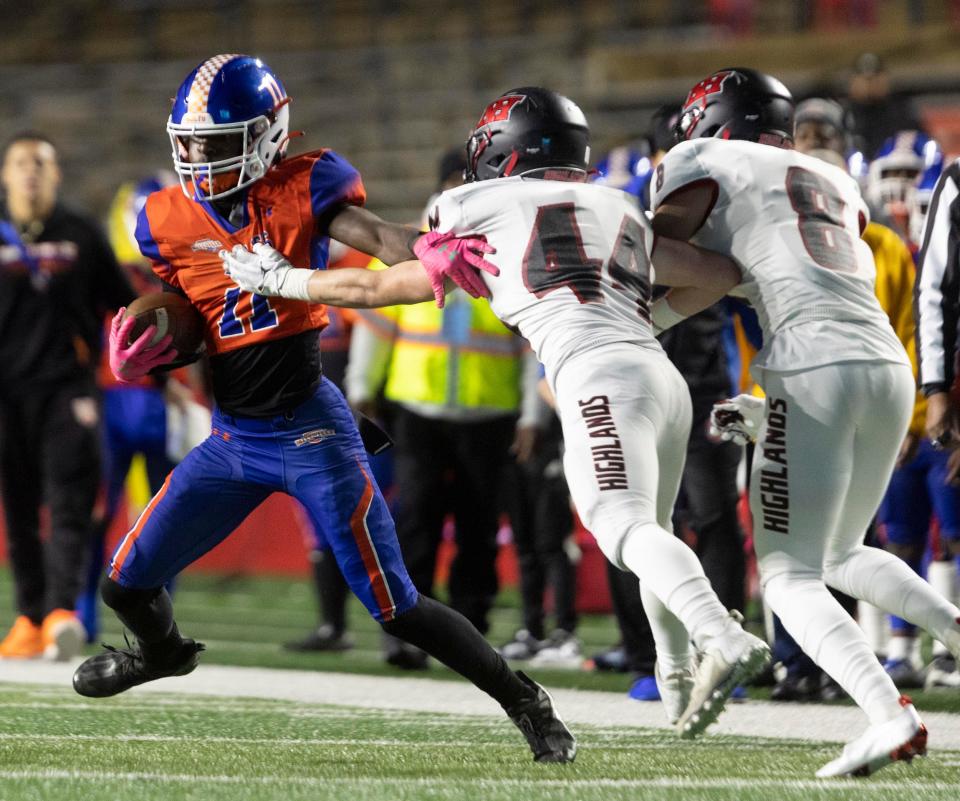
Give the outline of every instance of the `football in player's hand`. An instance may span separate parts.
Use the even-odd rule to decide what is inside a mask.
[[[181,357],[193,356],[203,343],[204,321],[202,316],[184,296],[168,292],[155,292],[138,297],[127,307],[124,318],[134,317],[136,321],[129,335],[129,343],[134,342],[149,325],[155,325],[157,329],[151,343],[155,343],[167,334],[171,334],[173,346]]]

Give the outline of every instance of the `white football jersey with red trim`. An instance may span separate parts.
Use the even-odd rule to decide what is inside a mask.
[[[428,214],[433,230],[485,236],[497,251],[486,258],[501,269],[498,277],[482,274],[491,294],[491,306],[496,316],[527,338],[545,368],[551,381],[560,365],[573,354],[610,342],[633,342],[662,353],[649,324],[650,290],[653,278],[650,256],[654,238],[650,225],[631,197],[620,191],[593,184],[518,177],[474,182],[442,193]]]
[[[741,267],[743,280],[735,293],[748,299],[757,312],[763,330],[764,346],[753,364],[772,369],[795,369],[845,361],[874,360],[904,362],[907,357],[874,293],[875,267],[870,249],[859,236],[869,217],[855,180],[837,167],[794,151],[747,141],[701,138],[682,143],[671,150],[657,168],[652,184],[652,206],[654,211],[675,191],[690,184],[707,183],[716,193],[713,209],[691,242],[732,257]],[[803,335],[785,335],[802,324]]]

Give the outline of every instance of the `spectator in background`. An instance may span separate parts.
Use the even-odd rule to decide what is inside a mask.
[[[0,477],[18,617],[0,647],[0,657],[66,659],[78,654],[86,634],[74,611],[86,569],[91,531],[91,517],[100,479],[100,406],[94,375],[101,349],[101,326],[104,314],[129,302],[134,295],[98,225],[62,205],[58,199],[61,177],[56,148],[46,135],[31,131],[15,135],[4,147],[0,177],[5,197],[0,212]],[[45,544],[40,537],[39,509],[44,502],[50,509],[50,533]]]
[[[353,336],[346,378],[347,397],[351,405],[369,416],[377,417],[376,400],[382,390],[385,400],[395,405],[392,421],[395,440],[396,524],[403,557],[418,592],[433,597],[437,557],[446,514],[453,513],[457,551],[449,571],[448,602],[484,634],[489,628],[488,614],[499,586],[495,567],[499,510],[492,502],[511,452],[533,455],[545,416],[537,391],[538,363],[524,340],[507,329],[492,312],[486,299],[472,298],[459,289],[449,294],[442,310],[432,302],[361,312]],[[402,668],[421,669],[426,666],[426,655],[406,643],[387,637],[386,661]],[[439,166],[439,190],[461,184],[466,154],[459,148],[444,155]]]
[[[911,129],[923,130],[909,98],[891,92],[889,76],[880,57],[873,53],[863,53],[856,58],[847,86],[847,107],[852,117],[852,128],[853,146],[864,152],[868,160],[873,159],[883,142],[900,130]]]
[[[581,665],[581,643],[575,635],[578,622],[576,606],[576,544],[572,541],[573,517],[562,462],[563,439],[559,419],[551,413],[534,453],[515,452],[515,463],[507,465],[504,482],[509,499],[508,506],[519,568],[523,627],[499,650],[506,659],[530,660],[531,666],[577,668]],[[545,592],[549,585],[552,592],[555,627],[546,637]]]

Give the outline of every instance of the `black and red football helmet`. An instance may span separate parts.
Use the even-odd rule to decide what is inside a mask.
[[[553,91],[539,87],[521,87],[505,93],[487,106],[466,143],[467,161],[464,177],[467,182],[525,174],[542,170],[556,169],[586,172],[589,159],[589,128],[583,112],[573,101]]]
[[[793,140],[794,101],[790,92],[778,79],[753,69],[736,67],[717,71],[692,87],[683,105],[674,132],[678,142],[690,139],[715,137],[790,146]]]

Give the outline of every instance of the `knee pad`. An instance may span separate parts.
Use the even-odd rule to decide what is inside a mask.
[[[761,588],[765,588],[770,581],[781,578],[788,581],[792,580],[823,580],[823,569],[806,564],[794,557],[782,551],[774,551],[759,559],[757,566],[760,578]]]
[[[100,583],[100,592],[105,604],[118,613],[122,613],[146,606],[152,603],[162,591],[162,587],[147,589],[137,589],[124,587],[105,574]]]
[[[588,527],[599,549],[612,564],[623,571],[630,571],[623,561],[622,554],[624,545],[628,538],[632,536],[642,538],[647,525],[656,525],[655,521],[641,521],[625,519],[621,516],[608,516],[592,521],[593,527]]]

